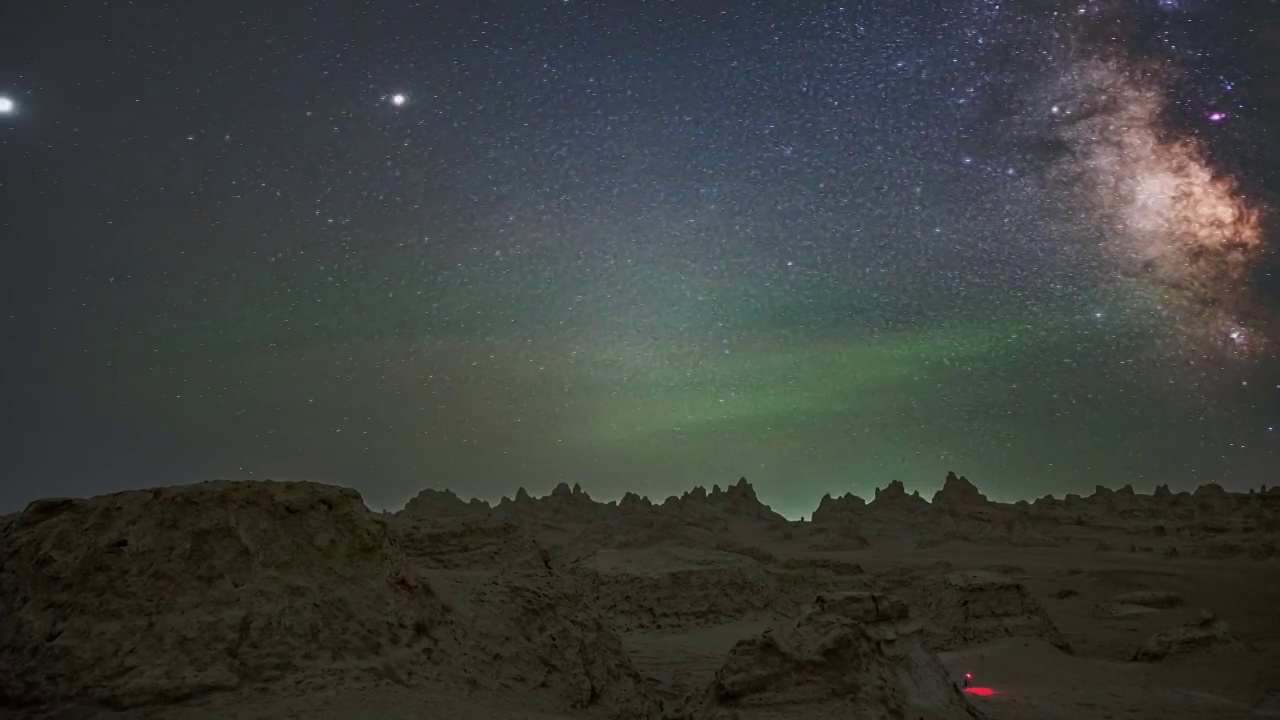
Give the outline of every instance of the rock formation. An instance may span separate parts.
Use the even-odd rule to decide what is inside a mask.
[[[443,603],[395,549],[384,524],[374,520],[355,491],[306,483],[215,483],[82,499],[34,502],[5,535],[0,606],[13,609],[0,616],[0,665],[15,671],[0,673],[0,701],[16,704],[83,702],[118,708],[168,702],[318,668],[338,657],[367,660],[383,646],[428,643],[447,613]]]
[[[908,495],[904,485],[901,481],[893,480],[883,489],[876,488],[873,500],[868,504],[868,508],[879,510],[893,510],[926,512],[929,507],[929,503],[921,497],[918,491]]]
[[[1143,641],[1135,652],[1134,659],[1138,661],[1155,662],[1178,654],[1233,644],[1237,642],[1230,632],[1228,625],[1215,617],[1213,613],[1205,611],[1195,620],[1182,626],[1159,632]]]
[[[414,497],[410,499],[400,514],[410,516],[435,518],[487,513],[490,509],[489,504],[474,498],[469,502],[463,501],[451,490],[437,490],[428,488],[421,491]]]
[[[918,632],[910,625],[907,605],[898,597],[866,592],[821,594],[793,620],[780,622],[760,636],[739,642],[689,715],[694,718],[736,717],[741,718],[896,718],[970,719],[979,717],[934,655],[925,647]]]
[[[958,541],[1005,547],[1054,547],[1070,541],[1066,527],[1111,528],[1122,534],[1153,536],[1159,542],[1147,543],[1120,538],[1097,545],[1102,549],[1151,552],[1167,558],[1186,557],[1269,559],[1280,554],[1280,493],[1278,488],[1232,494],[1211,483],[1191,492],[1174,493],[1162,484],[1150,495],[1138,494],[1129,484],[1115,491],[1099,485],[1088,497],[1068,493],[1062,501],[1047,495],[1033,502],[1001,503],[990,501],[971,480],[950,471],[930,503],[895,480],[877,491],[870,503],[850,493],[837,497],[825,495],[804,527],[791,523],[760,501],[754,488],[743,478],[723,489],[697,487],[657,504],[634,493],[626,493],[617,503],[598,503],[579,487],[561,483],[546,497],[535,498],[522,488],[493,507],[476,499],[466,503],[449,491],[424,490],[398,516],[448,517],[494,515],[516,523],[556,523],[573,528],[583,541],[614,549],[705,540],[704,533],[724,533],[736,522],[761,522],[786,529],[787,536],[804,540],[806,548],[817,551],[850,551],[874,545],[877,537],[912,527],[918,548],[931,548]],[[570,551],[571,559],[580,559],[584,553]]]
[[[72,500],[43,500],[0,520],[0,685],[0,714],[71,717],[115,710],[163,715],[182,705],[247,707],[263,698],[344,688],[380,698],[390,685],[415,697],[453,697],[457,703],[497,702],[537,717],[639,718],[796,717],[971,717],[975,712],[939,663],[1024,647],[1048,664],[1159,660],[1182,653],[1176,668],[1210,650],[1234,657],[1250,650],[1272,617],[1242,634],[1234,612],[1254,601],[1244,592],[1218,607],[1210,596],[1217,583],[1273,577],[1280,532],[1280,494],[1275,487],[1234,494],[1215,484],[1176,494],[1163,484],[1148,496],[1129,487],[1012,504],[991,501],[967,478],[950,472],[930,503],[895,480],[866,502],[851,494],[823,497],[810,522],[788,521],[762,502],[745,478],[727,487],[695,488],[657,504],[635,493],[601,504],[577,485],[561,484],[541,498],[522,488],[494,506],[434,488],[420,492],[398,513],[371,513],[355,491],[315,483],[214,482]],[[1054,618],[1078,641],[1081,623],[1098,622],[1108,638],[1086,637],[1073,654]],[[1269,664],[1259,655],[1217,680],[1225,684]],[[1189,606],[1220,609],[1240,635],[1211,613],[1183,626]],[[1092,565],[1093,571],[1059,569],[1063,557]],[[478,717],[514,716],[487,705],[474,710]],[[661,655],[673,647],[689,656],[672,666]],[[1135,569],[1164,579],[1148,584]],[[1168,579],[1181,573],[1209,582]]]
[[[917,614],[925,623],[927,641],[934,649],[945,650],[968,646],[1006,637],[1033,637],[1043,639],[1062,649],[1068,649],[1068,645],[1042,606],[1020,583],[994,572],[972,570],[952,572],[910,587],[909,595]]]
[[[958,476],[953,472],[948,472],[942,488],[933,496],[932,504],[936,506],[982,506],[988,504],[987,498],[966,478],[962,476]]]
[[[866,501],[862,498],[848,493],[838,498],[834,498],[829,494],[825,495],[821,500],[817,509],[811,514],[812,523],[832,523],[845,521],[861,514],[866,509]]]
[[[548,707],[573,708],[610,703],[624,714],[647,716],[653,703],[614,634],[572,581],[552,576],[537,563],[529,563],[539,574],[505,572],[493,577],[434,573],[432,569],[499,555],[518,560],[537,548],[502,528],[480,532],[479,548],[458,539],[468,533],[414,539],[411,525],[399,543],[386,523],[369,511],[356,491],[311,483],[209,483],[80,499],[35,502],[4,531],[0,563],[0,667],[0,706],[73,705],[119,709],[176,702],[265,683],[323,683],[339,662],[348,674],[391,674],[407,685],[470,683],[498,692],[524,686]],[[489,552],[495,532],[517,540],[518,550]],[[495,652],[517,661],[494,672]]]
[[[621,626],[632,629],[681,627],[727,621],[753,611],[765,610],[776,600],[777,590],[773,579],[758,562],[741,554],[689,548],[660,547],[651,549],[603,550],[576,564],[573,570],[582,575],[594,592],[594,600],[601,611]]]

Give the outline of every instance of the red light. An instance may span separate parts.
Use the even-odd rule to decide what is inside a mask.
[[[998,691],[988,687],[969,687],[963,689],[963,692],[979,696],[987,697],[999,694]]]

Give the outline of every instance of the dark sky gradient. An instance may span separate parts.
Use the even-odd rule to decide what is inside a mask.
[[[1035,103],[1063,72],[1060,58],[1121,57],[1126,72],[1149,64],[1164,102],[1160,132],[1196,143],[1215,170],[1231,177],[1245,202],[1265,210],[1280,198],[1280,6],[1270,0],[803,3],[508,0],[470,3],[242,2],[16,4],[0,23],[0,91],[18,104],[0,123],[0,225],[6,256],[2,513],[42,496],[79,495],[218,477],[312,479],[357,487],[373,506],[396,506],[426,486],[492,499],[524,486],[537,495],[566,480],[605,500],[631,490],[657,497],[746,475],[775,510],[807,514],[825,491],[867,494],[894,478],[930,493],[951,468],[999,499],[1091,491],[1094,484],[1186,487],[1212,480],[1239,489],[1280,480],[1280,365],[1274,316],[1280,307],[1275,213],[1263,213],[1264,252],[1214,306],[1249,312],[1249,352],[1190,328],[1195,318],[1153,310],[1148,295],[1096,250],[1111,228],[1057,168],[1076,162],[1026,138],[1058,132]]]

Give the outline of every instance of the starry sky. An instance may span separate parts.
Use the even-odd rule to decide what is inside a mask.
[[[1280,480],[1280,222],[1280,4],[1272,0],[990,0],[794,3],[633,0],[499,0],[385,3],[342,1],[45,2],[7,7],[0,39],[0,230],[6,254],[2,513],[40,497],[89,494],[221,477],[321,480],[356,487],[373,507],[396,507],[426,486],[494,500],[523,486],[537,496],[564,480],[606,500],[630,490],[656,497],[748,476],[764,501],[792,517],[810,512],[824,492],[868,495],[894,478],[929,495],[953,469],[999,500],[1092,491],[1094,484],[1189,487],[1211,481],[1239,490]]]

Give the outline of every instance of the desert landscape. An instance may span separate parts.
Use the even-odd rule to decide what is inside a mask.
[[[1280,487],[1235,494],[1209,484],[1190,492],[1114,490],[1010,504],[991,502],[968,480],[950,473],[931,500],[893,483],[870,498],[824,496],[808,521],[789,521],[762,503],[747,480],[654,502],[633,494],[605,504],[566,484],[538,499],[523,491],[495,505],[425,489],[397,513],[375,512],[350,488],[304,482],[210,482],[78,499],[43,499],[0,522],[0,715],[37,718],[818,718],[1001,718],[1280,718]]]

